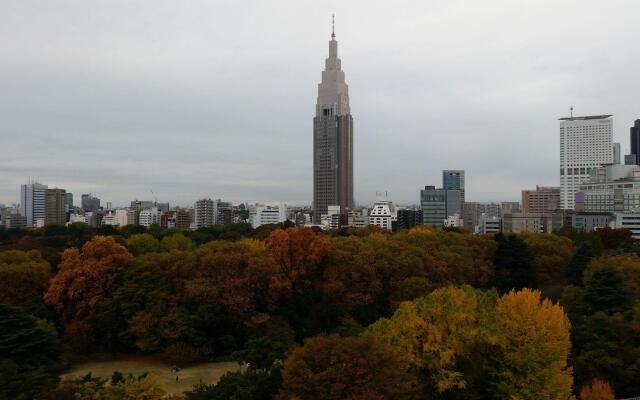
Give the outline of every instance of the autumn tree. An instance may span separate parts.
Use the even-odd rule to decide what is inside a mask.
[[[284,363],[282,390],[277,398],[285,400],[291,398],[325,400],[344,399],[348,400],[383,399],[409,399],[412,381],[406,371],[408,366],[405,360],[388,346],[372,337],[358,337],[318,336],[305,341],[304,346],[295,349]]]
[[[0,303],[15,305],[26,307],[31,310],[37,309],[42,303],[42,295],[48,286],[50,277],[50,264],[43,259],[38,251],[32,250],[27,252],[23,251],[12,250],[8,251],[0,252],[0,299]]]
[[[160,243],[157,238],[148,233],[142,233],[133,235],[126,241],[126,245],[129,250],[132,254],[136,256],[152,252],[156,252],[160,250]]]
[[[499,332],[504,338],[501,348],[502,352],[496,387],[497,398],[526,399],[550,399],[565,400],[570,396],[573,379],[567,361],[571,345],[569,335],[570,323],[563,309],[547,299],[541,300],[540,292],[525,288],[519,292],[512,291],[499,298],[496,308],[500,317]]]
[[[166,236],[161,240],[160,245],[160,249],[165,251],[178,250],[186,251],[187,250],[191,250],[195,247],[193,241],[189,238],[180,233],[178,233],[168,236]]]
[[[438,289],[429,295],[402,304],[390,319],[382,319],[368,328],[366,335],[372,335],[389,344],[406,357],[424,387],[421,396],[428,398],[473,398],[566,399],[569,395],[572,382],[567,360],[570,345],[568,320],[562,309],[546,300],[542,302],[539,292],[528,290],[508,293],[498,300],[495,292],[483,292],[467,286]]]
[[[522,239],[532,255],[532,266],[536,276],[537,285],[554,285],[561,286],[564,276],[564,269],[574,253],[574,246],[570,239],[558,235],[527,232],[524,232],[518,235]]]
[[[635,239],[633,239],[632,232],[627,229],[614,229],[607,227],[605,228],[596,230],[595,232],[600,238],[602,242],[603,246],[605,250],[613,250],[625,245],[633,243]]]
[[[596,379],[588,386],[583,387],[580,392],[580,400],[615,400],[615,395],[613,390],[609,384],[605,381],[598,379]]]
[[[280,229],[273,230],[265,240],[268,250],[274,257],[280,268],[280,272],[285,280],[282,284],[290,284],[294,283],[315,270],[327,254],[331,244],[328,238],[321,234],[317,234],[312,230],[308,228],[291,228],[286,230]]]
[[[91,343],[94,337],[93,326],[93,318],[96,312],[96,306],[112,285],[118,273],[128,265],[132,258],[131,254],[111,237],[96,236],[79,250],[75,247],[64,251],[59,271],[53,279],[44,297],[45,302],[56,310],[64,330],[65,336],[75,345],[85,345]]]

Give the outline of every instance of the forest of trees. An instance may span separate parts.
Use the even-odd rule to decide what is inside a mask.
[[[92,229],[82,224],[38,230],[0,230],[0,399],[185,399],[190,400],[237,399],[560,399],[603,400],[640,395],[640,247],[626,230],[606,229],[588,233],[566,229],[553,234],[481,235],[420,227],[394,234],[370,227],[327,232],[287,226],[265,226],[256,231],[246,224],[187,231],[137,227]],[[115,374],[110,381],[90,376],[60,380],[70,356],[96,353],[153,354],[175,363],[233,359],[245,367],[225,375],[216,385],[200,384],[188,392],[169,394],[153,375],[121,377]]]

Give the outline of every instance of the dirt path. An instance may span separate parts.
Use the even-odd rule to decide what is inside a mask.
[[[216,362],[186,365],[176,365],[181,369],[177,374],[180,380],[176,383],[176,374],[171,371],[172,364],[163,361],[155,357],[137,356],[115,356],[113,357],[101,357],[97,359],[90,359],[73,364],[71,370],[61,377],[81,376],[91,372],[93,376],[109,379],[114,371],[120,371],[125,377],[130,373],[136,376],[146,372],[155,374],[166,386],[170,393],[180,393],[190,389],[201,380],[208,384],[216,383],[224,373],[241,369],[236,362]]]

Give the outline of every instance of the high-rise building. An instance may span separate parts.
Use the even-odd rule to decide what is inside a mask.
[[[575,208],[575,195],[578,190],[578,186],[588,180],[591,170],[600,166],[613,163],[612,120],[612,115],[598,115],[594,116],[560,118],[560,168],[561,208],[571,210]]]
[[[65,194],[65,201],[64,199],[65,207],[65,212],[68,212],[73,209],[73,194],[68,192],[66,193]]]
[[[209,198],[207,199],[202,199],[195,202],[194,207],[195,215],[194,219],[194,223],[196,228],[200,228],[213,226],[215,221],[215,216],[214,201]]]
[[[420,195],[421,201],[421,207],[424,225],[438,227],[442,227],[449,216],[458,215],[458,218],[462,216],[462,190],[447,190],[442,188],[436,189],[435,186],[425,186]]]
[[[536,186],[536,190],[522,190],[522,212],[527,213],[547,213],[556,211],[560,209],[560,187],[552,187]]]
[[[81,199],[81,205],[82,209],[86,212],[89,212],[94,211],[100,209],[100,199],[96,197],[95,197],[90,193],[88,194],[82,194]]]
[[[636,164],[640,164],[640,118],[634,121],[634,126],[630,128],[630,154],[635,156],[634,160]]]
[[[333,30],[329,44],[329,56],[326,60],[321,82],[318,86],[318,95],[314,120],[313,161],[313,223],[320,224],[322,214],[327,214],[328,206],[337,204],[345,214],[354,207],[353,190],[353,120],[350,110],[348,87],[345,81],[345,75],[341,68],[341,61],[338,57],[338,44]]]
[[[621,149],[621,144],[617,142],[613,142],[613,164],[621,164],[622,162]]]
[[[37,225],[39,220],[43,225],[45,218],[45,202],[47,186],[36,182],[21,185],[20,214],[26,217],[26,227],[33,227]]]
[[[442,188],[446,190],[460,190],[462,193],[462,200],[464,203],[465,181],[465,174],[464,170],[443,170],[442,173],[443,179]]]
[[[63,189],[46,189],[45,194],[45,225],[65,225],[66,221],[65,202],[65,195],[66,191]]]

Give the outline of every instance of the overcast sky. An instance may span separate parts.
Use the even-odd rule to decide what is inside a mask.
[[[521,189],[542,185],[559,185],[559,138],[557,118],[567,115],[572,104],[577,115],[614,113],[614,139],[621,142],[623,154],[629,147],[629,127],[640,114],[640,2],[636,0],[555,0],[289,1],[172,1],[92,0],[62,1],[0,0],[0,202],[18,202],[20,184],[32,177],[74,193],[93,192],[105,202],[123,205],[134,199],[151,199],[150,189],[170,204],[185,205],[205,196],[235,201],[285,201],[292,204],[310,204],[312,195],[312,121],[320,76],[328,50],[332,13],[336,13],[336,35],[350,93],[354,121],[356,202],[372,203],[376,192],[385,192],[399,204],[416,203],[423,185],[441,185],[441,169],[465,168],[468,201],[518,200]]]

